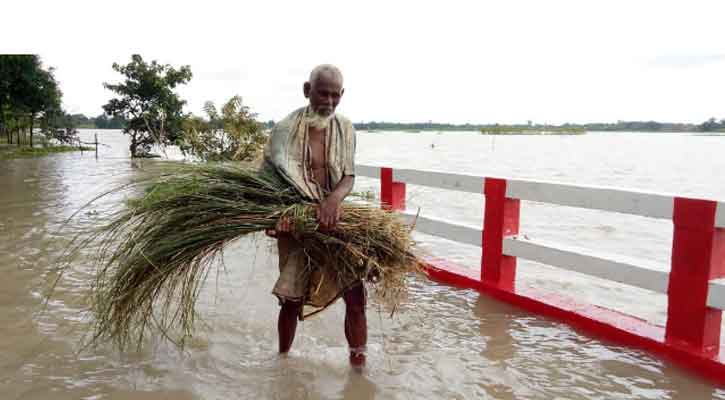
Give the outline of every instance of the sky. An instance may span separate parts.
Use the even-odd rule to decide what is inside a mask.
[[[333,63],[343,71],[346,91],[338,110],[354,121],[513,123],[613,122],[619,120],[648,120],[699,123],[711,117],[725,118],[725,1],[585,1],[461,1],[457,0],[435,1],[316,1],[151,1],[1,1],[0,53],[38,53],[46,66],[54,66],[68,112],[97,116],[112,94],[101,83],[119,81],[121,76],[110,68],[114,62],[127,63],[133,53],[177,67],[190,64],[194,78],[177,92],[188,102],[185,110],[199,115],[205,100],[220,104],[238,93],[261,120],[278,120],[305,103],[301,88],[315,64]]]

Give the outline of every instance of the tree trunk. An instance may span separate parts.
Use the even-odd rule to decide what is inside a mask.
[[[12,144],[12,131],[9,126],[9,122],[8,120],[4,120],[4,127],[5,133],[7,137],[7,142],[8,144]]]
[[[34,114],[31,114],[30,125],[30,146],[32,149],[33,145],[33,137],[34,119]]]
[[[136,131],[132,131],[131,136],[131,142],[129,150],[130,148],[131,157],[134,158],[136,157],[136,153],[138,144],[136,138],[137,136]]]

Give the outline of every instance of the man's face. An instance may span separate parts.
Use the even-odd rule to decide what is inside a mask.
[[[304,96],[309,99],[313,111],[322,116],[328,116],[333,114],[344,92],[341,82],[328,74],[321,74],[315,83],[306,82],[304,85]]]

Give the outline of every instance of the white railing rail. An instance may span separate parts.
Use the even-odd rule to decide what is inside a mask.
[[[653,261],[597,252],[591,250],[525,239],[517,235],[518,229],[518,202],[515,206],[515,231],[501,238],[502,256],[519,257],[564,269],[665,294],[670,290],[669,273],[670,265],[659,264]],[[566,184],[550,182],[492,178],[505,183],[505,198],[628,214],[660,219],[674,219],[676,195],[604,187]],[[406,169],[392,169],[358,164],[355,172],[360,176],[381,179],[381,200],[400,210],[408,221],[413,221],[417,214],[404,209],[405,184],[409,184],[484,195],[487,177],[470,175]],[[424,209],[415,222],[416,231],[470,245],[479,246],[486,252],[483,236],[483,228],[425,216]],[[707,306],[725,310],[725,279],[708,281]],[[715,204],[714,229],[718,235],[725,226],[725,203],[707,200],[694,200]],[[402,190],[395,190],[394,185],[402,186]],[[725,263],[725,259],[715,261]]]
[[[671,219],[675,195],[671,194],[599,186],[566,184],[553,182],[507,179],[506,197],[524,200],[573,207],[623,213],[661,219]],[[398,182],[447,190],[479,194],[483,194],[483,182],[486,177],[471,175],[407,169],[393,169],[393,181]],[[380,167],[364,165],[357,165],[356,170],[357,175],[378,179],[380,178]],[[716,214],[716,227],[725,228],[725,203],[720,202]]]

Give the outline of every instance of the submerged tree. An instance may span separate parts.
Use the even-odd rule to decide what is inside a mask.
[[[40,127],[46,138],[53,140],[60,144],[70,145],[74,144],[78,144],[80,140],[74,119],[72,116],[59,109],[47,110],[40,119]]]
[[[181,150],[186,154],[191,154],[205,161],[224,161],[228,160],[243,161],[253,160],[261,151],[266,141],[267,137],[264,131],[264,125],[256,120],[256,114],[252,113],[248,106],[243,105],[242,98],[238,95],[233,97],[224,105],[219,113],[212,102],[205,102],[204,109],[207,119],[196,117],[189,118],[184,125],[183,139],[179,142]]]
[[[191,79],[192,74],[189,66],[183,66],[177,70],[167,64],[163,65],[155,61],[148,63],[144,61],[140,55],[133,55],[131,62],[126,65],[113,64],[113,69],[126,77],[123,82],[116,84],[104,83],[104,87],[119,96],[110,100],[103,108],[107,115],[127,121],[123,131],[131,137],[130,151],[132,157],[147,156],[153,144],[165,145],[175,143],[182,133],[182,125],[185,118],[182,110],[184,103],[173,90],[179,85],[187,83]]]

